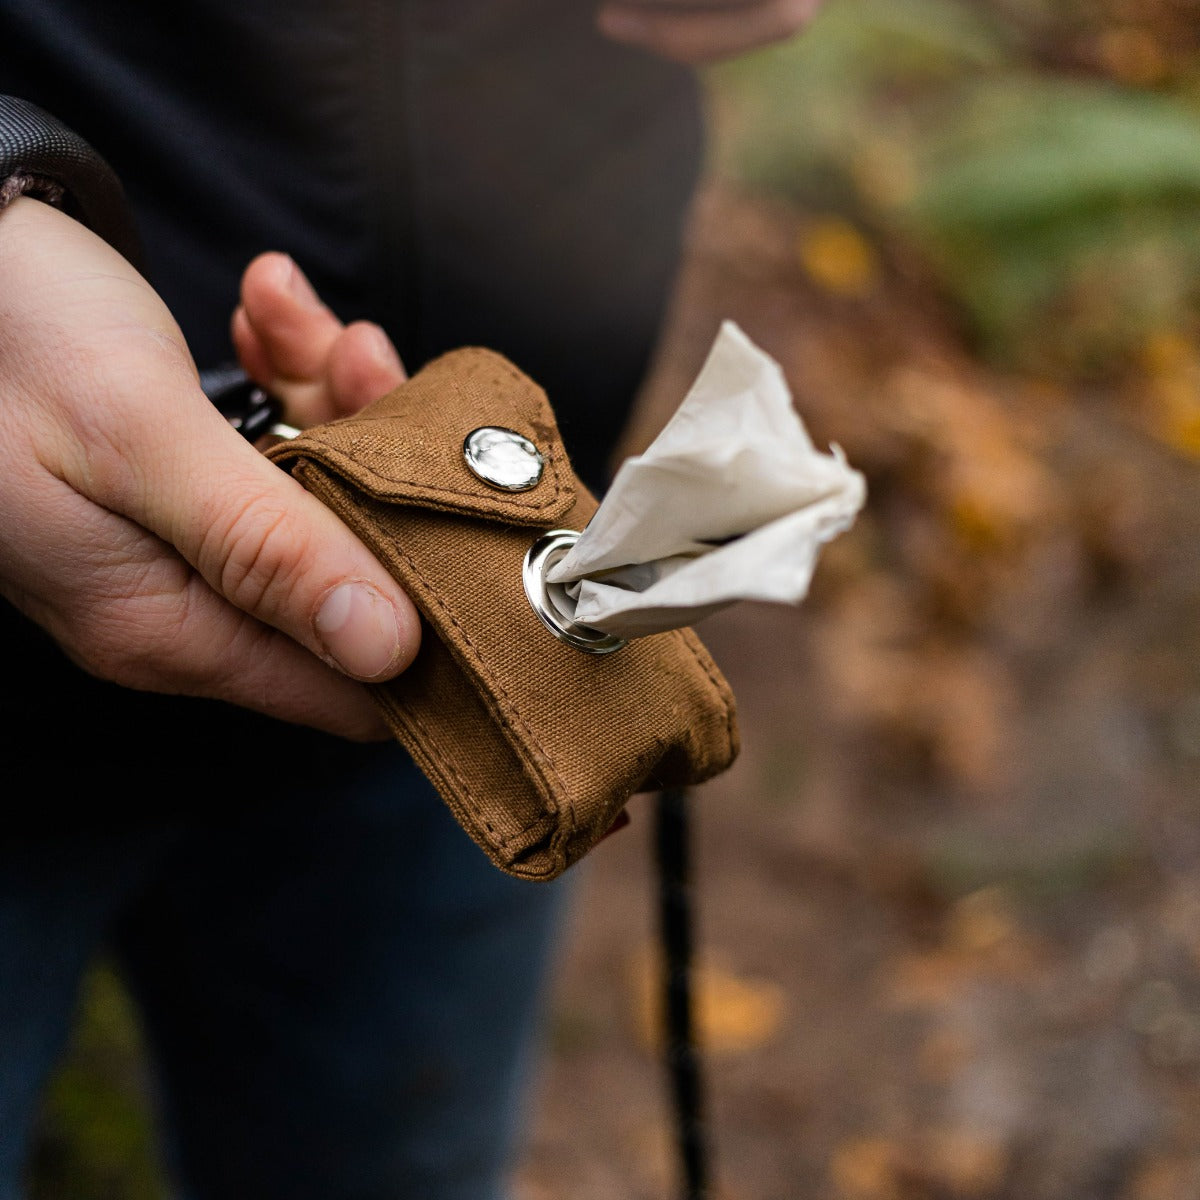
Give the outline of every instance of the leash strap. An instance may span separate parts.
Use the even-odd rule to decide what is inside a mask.
[[[660,932],[664,953],[664,1007],[666,1015],[666,1058],[675,1110],[677,1136],[683,1174],[683,1200],[706,1200],[710,1196],[709,1147],[703,1116],[703,1083],[700,1058],[696,1043],[692,981],[693,933],[692,894],[687,791],[679,789],[660,792],[656,805],[655,842],[659,887]]]

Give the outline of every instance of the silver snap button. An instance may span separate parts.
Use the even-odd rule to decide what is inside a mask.
[[[575,602],[567,593],[564,585],[547,582],[546,574],[579,538],[579,531],[553,530],[538,538],[526,553],[522,573],[523,583],[527,598],[542,623],[560,640],[588,653],[599,655],[609,654],[624,647],[628,642],[620,638],[574,621]]]
[[[545,459],[531,441],[513,430],[501,427],[482,427],[471,432],[464,441],[463,451],[468,468],[480,479],[492,487],[508,491],[523,491],[533,488],[541,480]]]

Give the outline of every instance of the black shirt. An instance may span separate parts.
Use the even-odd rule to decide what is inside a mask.
[[[242,269],[255,254],[271,248],[291,253],[340,317],[377,319],[391,334],[410,370],[457,344],[484,344],[501,351],[546,387],[579,474],[597,485],[646,364],[670,285],[702,147],[696,89],[691,72],[603,39],[594,30],[592,0],[0,0],[0,92],[35,102],[86,138],[114,166],[130,196],[147,254],[148,275],[179,321],[201,369],[231,359],[228,326]],[[70,796],[109,757],[128,789],[161,803],[162,781],[152,770],[139,785],[133,768],[240,754],[264,760],[299,733],[212,702],[142,696],[85,677],[16,612],[2,605],[0,632],[9,650],[0,709],[7,739],[26,752],[43,740],[60,746],[48,790],[43,755],[20,755],[10,788],[36,784],[42,795]],[[171,790],[212,794],[213,779],[186,772],[173,778]],[[303,730],[311,770],[313,733]]]

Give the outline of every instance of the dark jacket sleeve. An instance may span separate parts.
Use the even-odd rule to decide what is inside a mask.
[[[29,181],[28,185],[8,191],[30,191],[41,198],[52,199],[136,265],[140,265],[140,246],[124,192],[115,173],[87,142],[48,113],[33,104],[15,97],[0,96],[0,180]]]

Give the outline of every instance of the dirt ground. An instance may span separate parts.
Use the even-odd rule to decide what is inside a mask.
[[[846,289],[811,265],[815,217],[710,189],[699,207],[673,321],[630,448],[646,443],[681,398],[723,317],[732,317],[784,365],[814,439],[839,442],[870,482],[868,511],[822,562],[810,601],[799,610],[742,605],[700,628],[738,696],[745,751],[733,771],[694,794],[711,1126],[726,1200],[1103,1200],[1182,1200],[1200,1195],[1200,488],[1194,452],[1170,423],[1173,395],[1200,376],[1187,348],[1164,340],[1139,376],[1084,393],[986,371],[903,253],[874,246],[866,285]],[[634,826],[603,844],[584,867],[551,1021],[550,1049],[519,1189],[520,1200],[656,1200],[677,1195],[667,1104],[647,999],[654,933],[649,804],[634,804]]]

